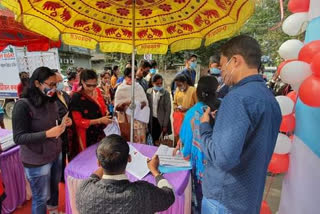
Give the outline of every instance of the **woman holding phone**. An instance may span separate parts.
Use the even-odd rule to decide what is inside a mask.
[[[14,142],[20,146],[20,154],[26,175],[31,187],[32,193],[32,213],[47,213],[47,207],[49,211],[57,211],[58,199],[58,184],[60,180],[62,167],[61,154],[62,142],[60,136],[64,133],[66,126],[71,126],[71,118],[66,118],[62,124],[56,124],[60,119],[58,109],[56,102],[57,97],[56,92],[57,85],[55,72],[51,69],[46,67],[39,67],[33,73],[30,79],[30,83],[24,91],[21,98],[16,103],[13,110],[13,116],[12,121]]]
[[[70,154],[73,156],[77,154],[93,144],[97,143],[105,137],[104,129],[111,121],[108,116],[108,111],[103,97],[99,88],[97,88],[98,84],[98,77],[95,71],[91,70],[83,70],[80,75],[80,82],[81,90],[74,93],[71,100],[70,109],[72,116],[76,129],[76,139],[73,143],[70,149],[74,154]]]
[[[218,87],[218,83],[217,79],[213,76],[205,76],[200,78],[197,88],[196,92],[198,101],[192,108],[188,110],[185,116],[179,135],[180,139],[176,148],[173,155],[176,155],[177,151],[180,150],[185,160],[191,161],[191,163],[193,168],[192,172],[192,176],[194,185],[194,191],[196,195],[196,208],[199,213],[201,213],[201,207],[202,193],[201,182],[203,174],[204,168],[204,155],[200,147],[201,143],[200,130],[200,119],[205,111],[209,106],[214,112],[218,109],[220,102],[217,98],[216,91]],[[213,119],[212,124],[213,126]]]

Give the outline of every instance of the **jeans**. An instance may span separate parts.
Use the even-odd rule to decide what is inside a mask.
[[[202,204],[202,214],[225,214],[226,212],[225,207],[218,202],[218,201],[210,199],[208,199],[205,197],[203,197]]]
[[[62,165],[62,157],[61,152],[57,159],[52,162],[42,166],[31,168],[24,168],[26,175],[31,186],[32,194],[32,214],[46,214],[47,210],[47,206],[58,206],[58,185],[61,177]]]
[[[194,208],[192,208],[192,213],[195,214],[200,214],[201,212],[201,206],[203,196],[202,189],[202,185],[198,180],[195,169],[193,169],[191,174],[192,176],[192,193],[193,197],[192,199]]]

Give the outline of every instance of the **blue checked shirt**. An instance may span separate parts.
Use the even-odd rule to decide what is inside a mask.
[[[259,75],[253,75],[242,80],[234,86],[223,100],[217,115],[215,125],[213,129],[208,123],[201,123],[200,128],[202,142],[201,147],[205,155],[207,162],[205,169],[202,187],[204,196],[209,199],[216,200],[226,208],[226,213],[239,214],[259,214],[261,203],[264,190],[267,168],[274,149],[282,118],[279,106],[273,95],[266,86],[263,78]]]

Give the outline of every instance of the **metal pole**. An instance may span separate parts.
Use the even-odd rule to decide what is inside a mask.
[[[133,34],[132,39],[132,77],[131,98],[131,103],[130,108],[132,112],[131,117],[130,136],[130,142],[133,142],[134,136],[134,119],[135,103],[135,64],[135,25],[135,0],[133,0],[132,3],[132,30]]]

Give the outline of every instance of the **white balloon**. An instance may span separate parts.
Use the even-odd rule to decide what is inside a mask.
[[[281,80],[286,83],[294,85],[299,85],[307,78],[311,75],[312,75],[312,71],[310,66],[311,65],[307,63],[302,61],[293,61],[286,64],[285,65],[281,70],[280,73]]]
[[[306,29],[308,25],[308,13],[306,12],[302,12],[298,13],[295,13],[286,18],[284,22],[283,21],[282,29],[284,32],[285,33],[290,36],[296,36],[304,32],[305,32]]]
[[[301,49],[304,45],[300,40],[292,39],[290,40],[288,40],[281,45],[278,52],[281,57],[286,60],[294,59],[298,59],[298,56]]]
[[[274,153],[279,154],[286,154],[290,152],[291,151],[292,143],[289,137],[288,136],[281,133],[279,133],[278,136],[276,144],[274,151]]]
[[[294,103],[289,97],[285,96],[277,96],[276,99],[279,104],[281,110],[282,116],[288,115],[292,113],[294,108]]]
[[[298,94],[300,86],[301,86],[302,82],[300,83],[294,84],[290,84],[291,88]]]

